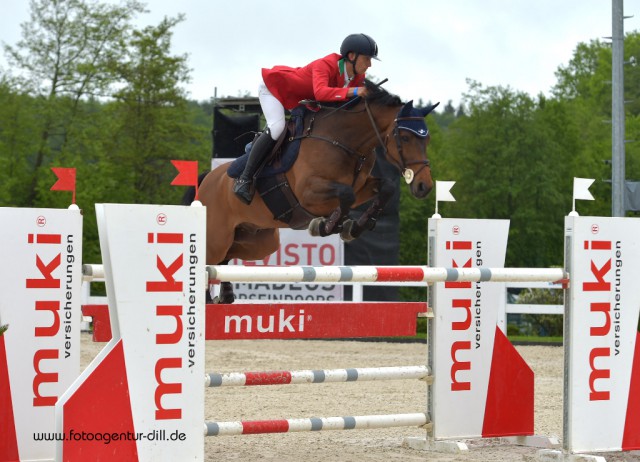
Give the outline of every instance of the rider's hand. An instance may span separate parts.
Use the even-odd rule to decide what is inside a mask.
[[[356,89],[357,89],[357,95],[355,94],[351,95],[354,96],[358,96],[365,97],[367,94],[367,88],[365,87],[354,87],[354,94]]]

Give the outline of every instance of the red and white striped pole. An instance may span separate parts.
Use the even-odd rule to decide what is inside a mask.
[[[386,266],[382,267],[368,266],[335,266],[317,267],[305,266],[247,267],[236,265],[218,265],[216,266],[207,266],[210,281],[249,282],[298,282],[302,283],[315,282],[423,282],[427,283],[440,282],[467,281],[481,282],[485,281],[504,282],[554,282],[568,279],[567,275],[562,268],[488,268],[482,267],[460,268],[453,268],[418,266]]]
[[[295,432],[338,430],[369,429],[399,427],[423,427],[431,422],[427,413],[410,413],[404,414],[376,415],[294,419],[268,420],[220,422],[205,422],[205,436],[227,436],[253,434],[282,433]]]
[[[415,379],[427,381],[431,376],[429,366],[393,366],[391,367],[356,368],[320,370],[276,371],[250,372],[211,373],[206,375],[205,385],[209,387],[244,386],[283,385],[292,384],[314,384],[321,383],[367,381],[398,380],[406,380]]]

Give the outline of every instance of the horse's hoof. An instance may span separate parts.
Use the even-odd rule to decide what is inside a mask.
[[[217,296],[213,298],[213,304],[232,304],[235,300],[235,296],[233,295],[230,297],[226,297],[228,296],[223,297]]]
[[[356,224],[354,220],[346,220],[342,225],[342,231],[340,232],[340,236],[343,241],[348,242],[349,242],[355,239],[356,238],[352,235],[352,231],[355,224]]]
[[[308,230],[311,236],[321,236],[321,227],[323,224],[324,218],[320,217],[316,217],[309,223]]]

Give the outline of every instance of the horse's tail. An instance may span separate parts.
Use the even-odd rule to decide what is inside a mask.
[[[195,186],[191,186],[186,189],[186,190],[182,198],[181,204],[184,205],[191,205],[191,204],[195,199]],[[198,178],[198,185],[200,185],[205,177],[209,173],[208,171],[200,174]]]

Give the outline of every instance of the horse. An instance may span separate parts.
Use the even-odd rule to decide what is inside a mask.
[[[264,192],[255,195],[250,205],[246,205],[232,193],[233,179],[228,175],[229,164],[221,165],[204,175],[199,187],[199,200],[207,207],[206,220],[207,237],[206,260],[207,265],[227,264],[231,259],[256,260],[264,259],[279,248],[279,228],[290,227],[296,229],[308,229],[313,236],[325,236],[339,232],[342,240],[349,241],[374,228],[376,219],[396,189],[393,181],[372,177],[371,172],[376,159],[375,148],[382,149],[387,160],[396,166],[409,185],[411,193],[415,198],[424,199],[432,189],[433,183],[427,152],[430,135],[424,119],[438,104],[420,109],[414,108],[412,101],[404,103],[399,97],[368,81],[366,97],[357,97],[340,106],[315,102],[306,102],[314,108],[304,116],[304,133],[297,137],[290,136],[289,141],[300,140],[298,157],[290,168]],[[232,283],[221,281],[217,303],[233,303],[235,298]],[[269,207],[267,197],[278,188],[284,191],[275,202],[286,209],[277,216]],[[351,209],[368,202],[370,207],[359,217],[353,220],[349,215]]]

